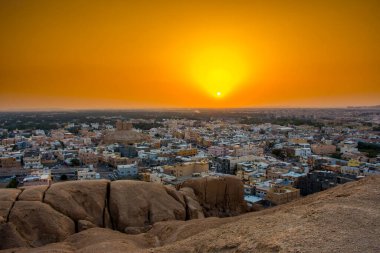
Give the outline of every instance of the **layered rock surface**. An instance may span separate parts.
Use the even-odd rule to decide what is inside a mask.
[[[61,213],[69,217],[76,222],[80,220],[86,220],[99,227],[104,227],[104,210],[106,207],[107,189],[109,182],[105,180],[100,180],[98,181],[69,181],[71,182],[53,184],[46,192],[45,195],[44,202],[48,204]]]
[[[21,237],[25,239],[31,246],[36,247],[55,242],[62,241],[75,232],[75,224],[73,220],[52,208],[50,205],[37,201],[16,201],[10,213],[8,222],[15,226]]]
[[[23,190],[19,197],[18,196],[18,200],[33,201],[41,201],[42,203],[44,196],[46,189],[47,191],[48,186],[29,186],[31,187],[26,187],[21,190]]]
[[[193,219],[204,218],[203,209],[192,187],[184,187],[179,190],[158,184],[138,181],[124,180],[112,182],[105,180],[95,181],[74,181],[54,184],[49,187],[44,186],[28,187],[20,189],[0,189],[0,232],[5,232],[0,237],[0,249],[15,247],[39,247],[46,244],[63,241],[71,235],[86,230],[94,228],[109,228],[130,234],[137,234],[146,232],[151,229],[153,224],[164,221],[175,220],[183,221]],[[225,187],[225,181],[219,180],[220,187]],[[207,204],[203,199],[202,204]],[[206,180],[199,183],[206,183]]]
[[[117,230],[123,231],[128,227],[143,227],[160,221],[173,220],[186,220],[186,210],[182,203],[170,196],[162,185],[158,184],[136,181],[120,180],[111,183],[110,208],[110,213]]]
[[[369,177],[356,182],[348,183],[308,197],[280,206],[262,211],[226,218],[214,218],[196,219],[184,221],[176,220],[164,221],[155,223],[150,230],[145,233],[134,235],[130,235],[109,229],[101,228],[92,228],[72,235],[62,242],[29,249],[27,244],[22,245],[22,237],[18,238],[21,242],[15,243],[15,237],[8,236],[16,232],[9,222],[0,227],[0,238],[9,237],[6,241],[8,247],[19,247],[6,250],[3,252],[65,252],[69,253],[78,252],[142,252],[146,253],[159,252],[262,252],[380,252],[380,177]]]
[[[213,216],[223,217],[225,216],[238,215],[246,210],[245,202],[243,201],[244,195],[244,191],[243,184],[240,179],[234,176],[225,176],[221,177],[205,177],[197,179],[191,179],[184,182],[181,186],[181,188],[192,188],[204,211],[206,217]]]
[[[0,191],[0,224],[5,223],[8,219],[9,214],[12,207],[13,207],[14,203],[18,197],[21,192],[21,190],[17,189],[4,189]]]

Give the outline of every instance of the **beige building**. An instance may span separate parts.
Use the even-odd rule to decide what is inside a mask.
[[[266,200],[267,200],[276,205],[283,204],[294,200],[300,198],[300,190],[292,187],[286,186],[280,187],[282,186],[275,186],[271,188],[270,189],[266,195]]]
[[[51,171],[49,170],[42,170],[38,169],[36,170],[32,170],[30,174],[23,179],[23,187],[31,186],[46,185],[51,185],[52,181],[51,175]]]
[[[15,138],[5,138],[7,139],[2,139],[1,142],[2,145],[8,145],[15,144],[16,142]]]
[[[290,143],[295,144],[306,144],[309,142],[305,139],[301,138],[291,138],[287,141]]]
[[[52,131],[51,129],[51,139],[54,140],[63,140],[65,136],[65,131],[61,129],[56,129],[58,130],[53,129]]]
[[[254,155],[258,156],[263,155],[264,151],[264,149],[260,147],[253,145],[246,145],[242,146],[238,145],[233,147],[233,155],[238,157],[243,156]]]
[[[165,174],[173,175],[174,176],[178,178],[178,177],[182,177],[191,176],[195,173],[197,173],[208,172],[209,168],[209,166],[208,162],[189,162],[187,163],[182,163],[177,165],[171,166],[164,166],[163,169]]]
[[[16,160],[16,158],[12,157],[0,157],[0,169],[11,168],[17,168],[21,167],[21,163]]]
[[[79,152],[78,156],[81,162],[86,165],[97,165],[99,161],[99,156],[97,153],[90,150],[89,150],[81,149],[83,150],[79,150]]]
[[[193,156],[197,154],[198,152],[199,151],[195,148],[192,148],[188,149],[182,149],[177,151],[176,154],[179,156]]]
[[[100,174],[88,168],[82,168],[77,170],[77,179],[80,180],[93,180],[100,179]]]
[[[117,120],[116,125],[116,129],[120,131],[121,130],[132,130],[132,123],[127,121],[125,121]]]
[[[200,135],[196,132],[192,130],[188,129],[186,129],[184,135],[184,139],[192,141],[197,141],[200,137]]]
[[[284,178],[281,176],[289,171],[289,169],[287,168],[270,168],[266,170],[266,178],[272,180]]]
[[[126,165],[131,164],[136,162],[137,160],[133,158],[122,157],[118,156],[110,156],[108,160],[109,165],[116,168],[119,165]]]
[[[332,154],[336,153],[336,147],[335,145],[323,144],[313,144],[312,146],[311,144],[311,149],[314,154],[321,155],[325,155]]]

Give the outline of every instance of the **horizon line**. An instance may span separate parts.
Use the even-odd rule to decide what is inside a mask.
[[[0,109],[0,113],[9,112],[49,112],[88,111],[153,111],[162,110],[166,111],[181,110],[234,110],[243,110],[247,109],[251,110],[260,109],[356,109],[380,109],[380,104],[376,105],[360,105],[354,106],[350,105],[344,106],[330,106],[324,107],[302,106],[274,106],[252,107],[222,107],[218,108],[214,107],[142,107],[128,108],[124,107],[116,108],[66,108],[62,107],[44,108],[16,108]]]

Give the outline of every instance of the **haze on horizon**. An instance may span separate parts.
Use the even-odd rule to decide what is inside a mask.
[[[374,105],[380,104],[380,1],[373,0],[361,1],[342,0],[280,1],[207,0],[199,1],[26,1],[0,1],[0,110],[58,108],[62,109],[171,108],[297,107],[332,107]]]

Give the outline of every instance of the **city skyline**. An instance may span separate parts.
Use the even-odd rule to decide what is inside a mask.
[[[103,109],[234,108],[323,108],[355,106],[374,106],[380,104],[380,51],[378,47],[380,24],[378,17],[380,6],[378,1],[337,1],[277,1],[269,3],[254,1],[196,1],[180,3],[173,1],[141,2],[137,3],[76,1],[62,2],[36,1],[1,2],[0,14],[2,37],[0,44],[0,111],[43,110]]]

